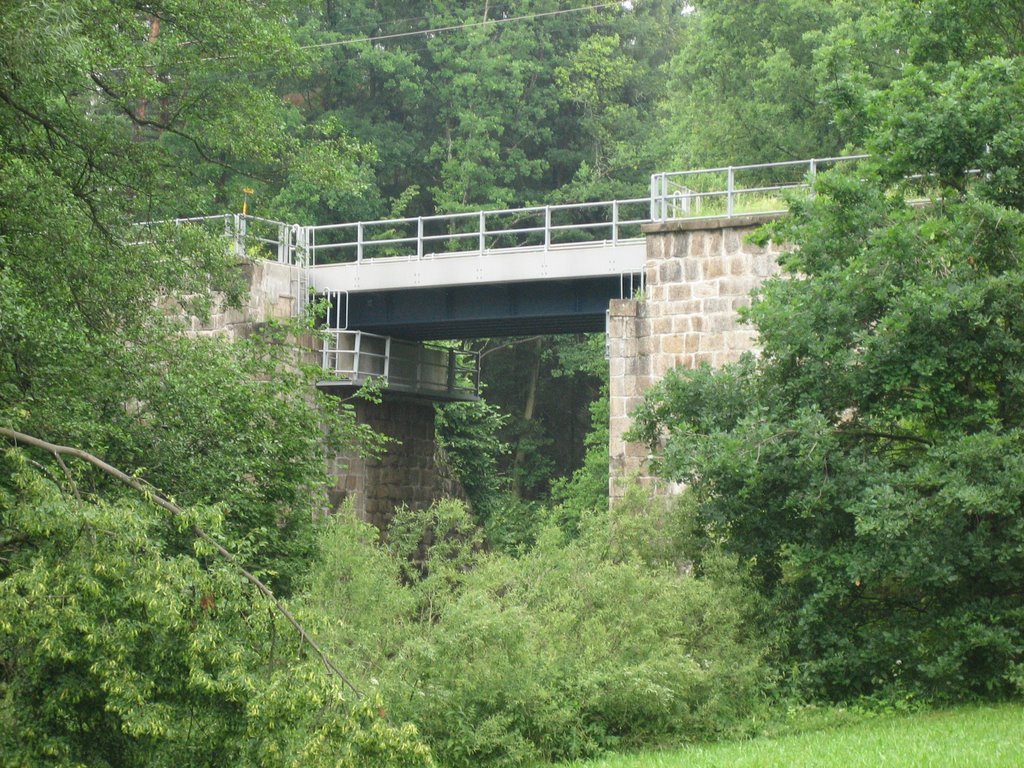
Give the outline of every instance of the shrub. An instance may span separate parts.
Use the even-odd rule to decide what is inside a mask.
[[[707,553],[702,574],[681,577],[671,558],[643,559],[640,545],[610,546],[607,535],[624,527],[592,519],[583,536],[569,543],[554,524],[542,527],[536,544],[519,556],[483,552],[466,532],[467,514],[458,502],[445,502],[428,513],[401,512],[395,522],[398,535],[389,548],[373,545],[367,527],[348,519],[333,520],[325,532],[323,554],[308,596],[320,612],[335,613],[339,620],[333,643],[374,675],[392,717],[414,723],[443,765],[521,765],[530,761],[580,758],[606,749],[702,737],[736,730],[755,711],[768,678],[763,645],[747,620],[756,606],[740,570],[723,556]],[[410,531],[421,530],[426,519],[434,522],[422,564],[410,570],[403,560],[412,551]]]

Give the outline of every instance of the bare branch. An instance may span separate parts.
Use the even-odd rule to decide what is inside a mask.
[[[70,471],[58,452],[53,454],[58,464],[62,470],[77,500],[82,501],[78,488]]]

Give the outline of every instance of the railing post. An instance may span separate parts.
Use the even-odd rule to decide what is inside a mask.
[[[618,226],[619,216],[618,201],[612,201],[612,244],[617,246],[618,240]]]
[[[417,258],[422,258],[424,251],[424,225],[422,216],[417,217]]]
[[[240,214],[234,214],[233,218],[236,256],[240,258],[245,257],[245,251],[244,242],[246,234],[246,221],[244,216]]]
[[[386,380],[389,380],[390,365],[391,359],[391,343],[392,339],[390,335],[385,338],[385,344],[384,371],[383,375]]]
[[[364,227],[363,222],[357,222],[357,264],[363,260],[364,249],[363,247],[364,237]]]
[[[287,228],[288,236],[288,252],[287,263],[298,266],[304,266],[306,262],[305,254],[306,250],[305,245],[306,240],[305,233],[305,228],[298,224],[294,224]]]
[[[727,216],[732,217],[734,210],[734,169],[731,165],[727,170]]]
[[[308,228],[295,224],[285,228],[288,247],[288,261],[297,275],[296,280],[295,313],[297,317],[306,317],[309,303],[309,273],[307,244],[308,238]]]
[[[352,374],[354,379],[359,377],[361,365],[361,343],[362,333],[356,331],[353,347],[353,369]]]
[[[551,245],[551,211],[550,206],[545,206],[544,241],[545,252],[549,250]]]
[[[447,389],[450,392],[454,391],[456,378],[456,350],[453,348],[449,348],[448,353]]]
[[[486,218],[484,211],[479,211],[479,251],[482,255],[485,250]]]

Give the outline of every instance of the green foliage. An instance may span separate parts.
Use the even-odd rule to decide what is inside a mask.
[[[507,491],[496,500],[496,507],[486,522],[484,530],[487,544],[490,548],[509,553],[518,552],[528,548],[534,544],[541,528],[551,516],[549,511],[540,502],[524,500],[511,491]]]
[[[552,478],[569,476],[583,463],[586,436],[593,426],[589,405],[599,396],[607,374],[607,363],[603,355],[603,336],[597,334],[536,337],[524,340],[490,339],[482,354],[481,376],[486,386],[485,394],[487,401],[508,415],[499,435],[511,447],[508,458],[498,463],[500,471],[509,477],[511,488],[522,500],[545,502]]]
[[[312,519],[324,506],[323,450],[365,438],[348,409],[317,408],[309,372],[298,365],[285,329],[273,327],[239,344],[185,338],[188,321],[239,306],[244,268],[219,237],[196,227],[134,227],[133,222],[169,215],[190,215],[239,202],[242,183],[287,204],[300,194],[288,177],[324,162],[320,206],[348,204],[338,197],[369,159],[336,125],[303,135],[296,114],[268,85],[284,71],[300,73],[306,62],[285,24],[293,3],[161,2],[18,2],[4,3],[0,20],[0,424],[92,452],[163,489],[234,550],[245,563],[286,595],[306,566],[313,542]],[[373,708],[343,701],[340,686],[297,653],[295,638],[261,597],[207,547],[194,547],[189,527],[175,525],[89,464],[59,463],[15,449],[5,456],[0,481],[0,750],[12,765],[301,765],[429,764],[429,757],[409,731],[381,722]]]
[[[1020,113],[1024,85],[1020,3],[933,1],[829,6],[787,2],[761,12],[782,15],[819,7],[821,24],[770,25],[770,41],[787,39],[806,84],[789,95],[811,93],[837,118],[827,132],[799,130],[802,137],[839,134],[871,151],[874,159],[853,172],[819,176],[815,200],[792,200],[792,215],[761,235],[795,247],[783,260],[784,277],[766,282],[747,316],[760,332],[761,354],[719,371],[701,370],[674,373],[653,391],[638,417],[636,434],[659,448],[660,471],[689,485],[702,540],[741,555],[773,600],[786,641],[783,656],[814,695],[887,697],[997,695],[1018,692],[1024,647],[1024,617],[1019,606],[1024,488],[1018,463],[1024,411],[1020,410],[1024,338],[1018,307],[1023,282],[1024,226]],[[698,4],[695,28],[718,30],[709,54],[721,49],[750,56],[747,32],[755,21],[727,3]],[[725,123],[712,118],[692,146],[733,126],[753,135],[757,121]],[[729,67],[736,57],[706,60],[691,46],[679,63]],[[704,80],[713,105],[744,93]],[[906,204],[911,197],[931,197],[925,208]]]
[[[975,194],[998,205],[1024,209],[1024,128],[1012,117],[1024,107],[1024,61],[1020,58],[988,57],[966,65],[946,65],[940,78],[929,68],[912,69],[886,93],[875,100],[874,113],[879,129],[870,142],[871,150],[885,159],[884,170],[893,180],[913,174],[929,174],[924,182],[963,193],[968,183]],[[967,171],[977,171],[980,176],[975,180]]]
[[[414,183],[419,189],[411,214],[526,205],[569,195],[594,199],[642,197],[648,176],[656,164],[645,142],[636,141],[656,119],[654,104],[661,97],[666,78],[660,67],[671,55],[686,4],[675,0],[645,0],[630,5],[580,9],[568,14],[550,13],[559,7],[547,0],[514,0],[480,8],[452,2],[329,2],[304,20],[299,34],[312,45],[380,35],[380,39],[330,47],[309,75],[296,78],[296,94],[301,96],[305,116],[315,122],[325,115],[339,120],[357,141],[373,146],[379,159],[375,171],[383,201],[399,199]],[[404,34],[433,27],[454,28],[437,34]]]
[[[707,0],[694,3],[678,50],[668,67],[670,79],[663,104],[666,151],[674,167],[687,168],[830,156],[842,147],[846,138],[837,130],[831,106],[818,97],[818,82],[814,67],[814,54],[823,33],[860,12],[860,6],[816,0],[791,0],[754,4],[740,0]]]
[[[481,551],[466,512],[455,502],[445,502],[426,512],[400,512],[385,549],[371,545],[375,533],[347,518],[332,520],[323,539],[323,551],[307,594],[317,613],[338,615],[334,648],[372,673],[394,716],[415,723],[442,765],[522,765],[538,759],[563,759],[585,756],[610,747],[712,735],[737,729],[757,706],[767,678],[762,645],[748,620],[756,605],[738,569],[724,557],[708,555],[705,569],[698,577],[681,577],[665,551],[654,553],[644,541],[626,542],[637,530],[596,512],[585,536],[569,544],[554,525],[542,527],[536,545],[517,557]]]
[[[207,545],[197,543],[192,553],[167,546],[170,527],[165,513],[142,499],[77,499],[63,484],[68,482],[55,465],[39,465],[22,450],[10,449],[2,459],[6,481],[0,489],[0,651],[0,748],[8,765],[178,766],[247,766],[429,766],[432,760],[411,728],[390,726],[370,702],[352,704],[338,682],[296,650],[294,634],[268,602],[239,577],[236,566],[215,558]],[[183,533],[192,519],[221,534],[226,524],[221,506],[190,508],[190,520],[178,524]]]
[[[317,123],[305,127],[304,134],[300,133],[290,160],[286,179],[261,214],[281,221],[296,222],[308,225],[372,219],[378,211],[379,203],[372,167],[377,158],[373,147],[354,140],[336,119],[326,117]]]
[[[1021,466],[1024,331],[1016,305],[1023,285],[1024,214],[978,198],[974,193],[925,208],[912,208],[886,192],[886,183],[834,175],[821,179],[816,200],[796,205],[793,216],[773,229],[773,238],[800,246],[784,261],[788,277],[767,282],[749,315],[760,331],[762,354],[716,373],[706,369],[671,374],[656,388],[638,418],[638,432],[653,442],[668,432],[660,470],[691,485],[705,535],[748,560],[787,621],[794,621],[789,637],[789,658],[802,662],[811,690],[837,696],[903,689],[940,697],[1013,692],[1024,649],[1024,625],[1017,587],[1024,576],[1022,511],[1024,500]],[[983,181],[977,195],[990,194]]]
[[[588,511],[605,509],[609,502],[609,401],[606,390],[599,399],[590,404],[592,430],[583,438],[586,449],[582,466],[568,478],[559,478],[552,482],[552,503],[556,505],[555,513],[563,530],[572,535],[576,531],[584,514]]]
[[[476,402],[465,402],[441,404],[436,409],[435,434],[456,477],[465,489],[476,517],[484,523],[496,512],[502,502],[503,495],[502,480],[499,473],[498,460],[508,453],[509,448],[499,435],[508,418],[490,403],[483,400]]]
[[[221,238],[194,227],[135,228],[131,222],[166,214],[197,213],[222,194],[238,172],[266,179],[263,190],[280,189],[290,157],[330,152],[331,182],[318,175],[324,195],[336,194],[365,159],[334,125],[306,137],[293,132],[295,113],[269,90],[268,78],[304,63],[284,23],[292,4],[278,1],[242,8],[223,2],[149,3],[145,13],[124,2],[7,3],[0,14],[0,282],[0,421],[27,432],[92,451],[118,466],[137,467],[153,486],[173,491],[184,505],[222,503],[229,533],[245,541],[251,562],[285,589],[310,550],[312,514],[322,506],[322,447],[348,442],[359,433],[350,412],[311,408],[310,373],[297,369],[281,328],[239,345],[184,338],[182,321],[206,317],[216,303],[228,310],[239,306],[243,271]],[[107,478],[79,467],[75,481],[89,492],[117,497]]]

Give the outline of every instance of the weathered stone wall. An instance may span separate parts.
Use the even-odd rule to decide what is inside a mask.
[[[261,327],[274,320],[286,320],[295,316],[298,310],[296,293],[300,284],[299,267],[268,260],[243,258],[239,260],[238,267],[249,289],[243,294],[244,302],[238,309],[226,306],[222,297],[215,297],[209,317],[205,322],[194,316],[188,319],[186,334],[198,338],[218,337],[233,341],[248,337]],[[310,332],[299,336],[289,335],[286,341],[296,360],[306,364],[319,365],[321,358],[319,343]]]
[[[435,439],[434,405],[430,401],[394,398],[377,405],[366,402],[356,403],[357,420],[394,439],[380,459],[364,459],[357,456],[341,456],[334,461],[330,472],[337,482],[330,495],[332,508],[337,510],[346,499],[351,499],[356,515],[382,529],[392,520],[395,508],[403,504],[415,509],[424,508],[442,498],[465,498],[464,490],[448,469],[443,453]]]
[[[625,442],[624,435],[631,424],[630,414],[640,403],[647,389],[673,367],[719,366],[737,360],[742,353],[756,347],[756,331],[738,322],[737,309],[750,304],[750,292],[763,280],[777,271],[776,257],[783,249],[771,243],[766,249],[748,242],[745,238],[769,218],[749,215],[728,220],[674,221],[645,226],[647,241],[647,259],[645,267],[645,297],[640,300],[613,301],[610,306],[608,342],[610,373],[610,494],[613,501],[622,495],[624,482],[633,476],[646,483],[654,482],[647,470],[647,447]]]
[[[247,336],[254,326],[275,319],[281,320],[292,317],[295,312],[296,298],[295,294],[298,286],[298,267],[267,260],[246,260],[240,262],[239,266],[249,286],[245,304],[239,309],[228,308],[220,301],[216,301],[208,321],[202,322],[197,318],[192,318],[188,332],[195,336],[222,336],[232,340]]]

